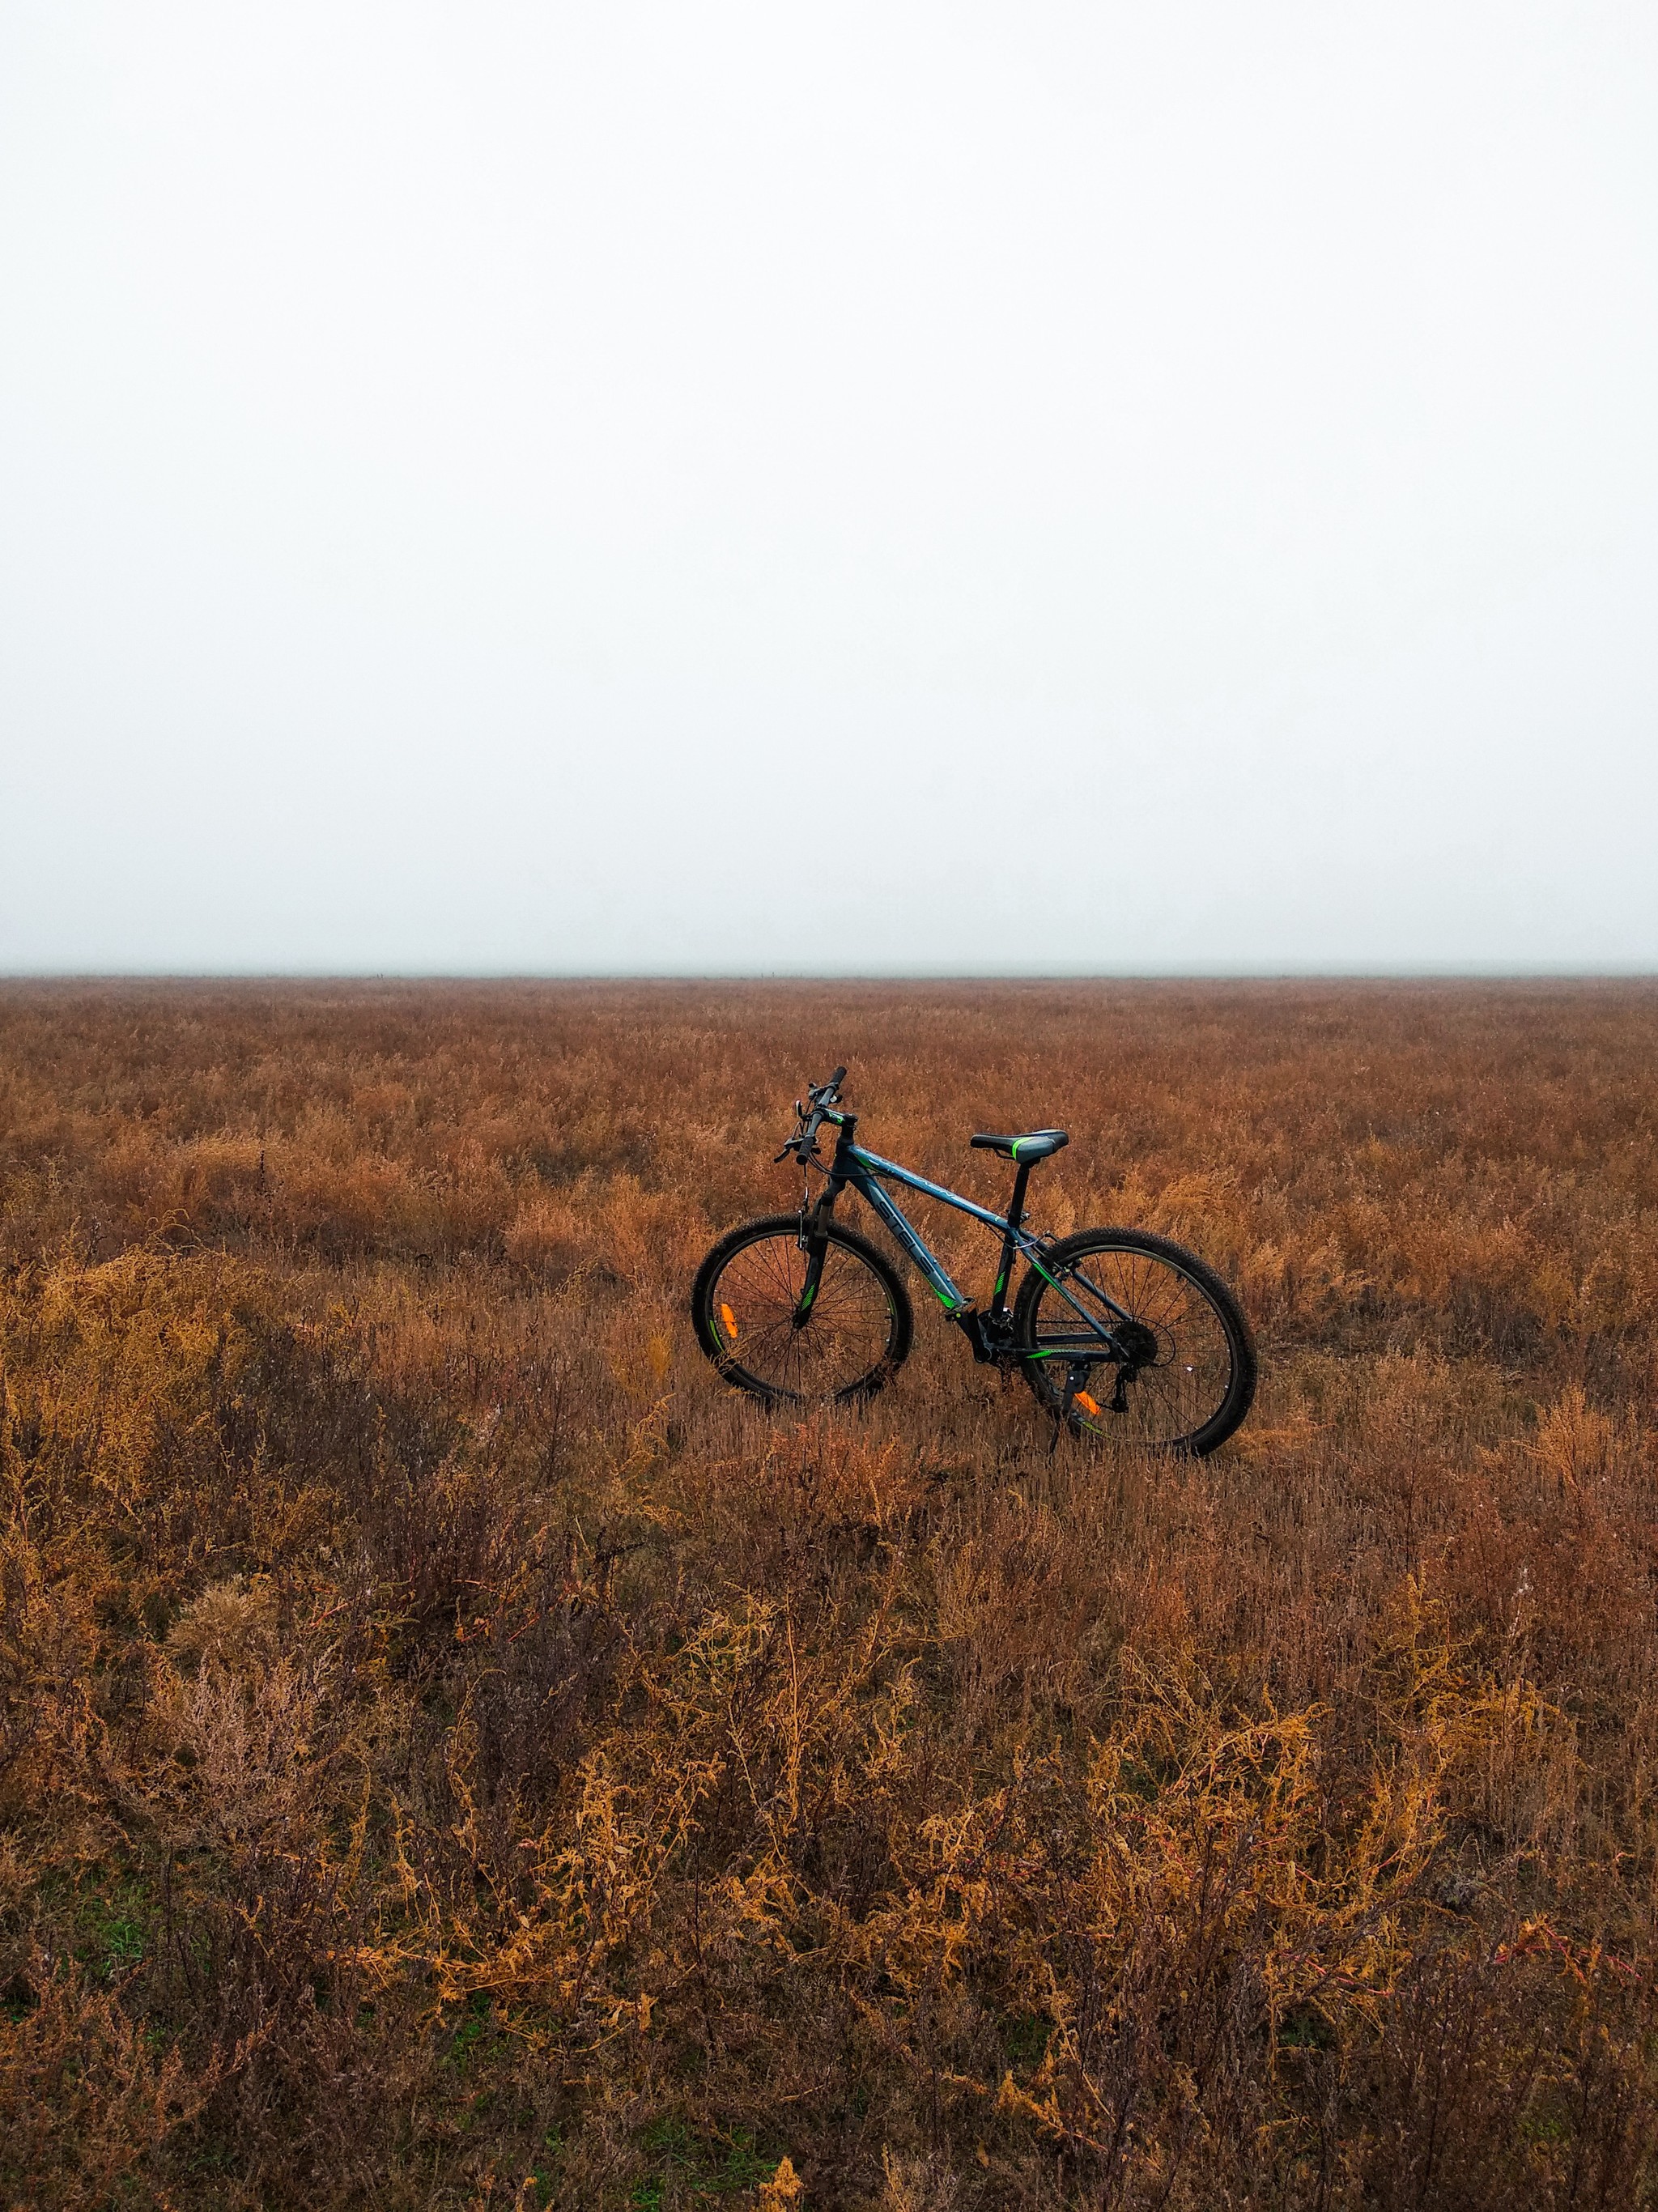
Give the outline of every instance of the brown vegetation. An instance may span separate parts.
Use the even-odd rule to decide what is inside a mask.
[[[1649,987],[8,987],[0,996],[0,2203],[49,2206],[1050,2207],[1625,2207],[1654,2202],[1658,1746],[1658,1173]],[[1181,1237],[1236,1284],[1261,1340],[1263,1388],[1250,1425],[1212,1462],[1176,1467],[1064,1442],[925,1312],[910,1367],[866,1415],[771,1422],[724,1389],[689,1341],[685,1291],[715,1230],[791,1198],[791,1170],[769,1165],[799,1084],[845,1058],[869,1142],[990,1198],[1004,1171],[964,1146],[972,1127],[1069,1126],[1072,1146],[1034,1185],[1044,1226],[1137,1221]],[[929,1222],[981,1285],[977,1231]]]

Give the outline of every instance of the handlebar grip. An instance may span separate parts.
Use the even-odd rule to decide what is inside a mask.
[[[836,1088],[846,1077],[847,1071],[844,1064],[836,1068],[829,1079],[825,1088],[831,1090]]]

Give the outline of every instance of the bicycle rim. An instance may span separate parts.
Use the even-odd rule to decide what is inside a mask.
[[[1056,1408],[1065,1402],[1072,1358],[1097,1348],[1099,1340],[1076,1308],[1123,1336],[1116,1315],[1127,1314],[1141,1333],[1130,1340],[1142,1357],[1128,1366],[1093,1364],[1071,1401],[1071,1419],[1082,1431],[1148,1448],[1201,1452],[1209,1447],[1209,1433],[1232,1407],[1240,1365],[1240,1348],[1214,1291],[1174,1255],[1103,1242],[1092,1249],[1065,1255],[1051,1270],[1074,1307],[1054,1283],[1041,1281],[1031,1305],[1029,1357],[1039,1395]]]
[[[859,1251],[832,1237],[826,1250],[820,1285],[807,1318],[799,1328],[794,1321],[805,1284],[807,1257],[794,1235],[768,1231],[744,1242],[730,1253],[709,1285],[707,1297],[708,1326],[731,1379],[774,1400],[811,1401],[855,1397],[877,1388],[887,1376],[896,1344],[897,1317],[889,1288]]]

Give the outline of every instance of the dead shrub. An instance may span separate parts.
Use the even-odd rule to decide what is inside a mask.
[[[8,2202],[252,2208],[733,2204],[963,2212],[1070,2207],[1635,2206],[1655,2201],[1653,1868],[1658,1864],[1657,1160],[1650,1112],[1651,987],[1052,984],[3,987],[0,1004],[0,2160]],[[714,1229],[797,1195],[769,1155],[802,1078],[846,1058],[875,1144],[992,1201],[1005,1185],[963,1141],[970,1127],[1065,1122],[1073,1144],[1034,1188],[1047,1226],[1140,1219],[1189,1238],[1236,1277],[1263,1340],[1262,1398],[1234,1446],[1198,1468],[1066,1443],[922,1314],[911,1366],[872,1407],[770,1419],[726,1390],[687,1340],[685,1287]],[[948,1253],[982,1287],[991,1247],[963,1229]]]

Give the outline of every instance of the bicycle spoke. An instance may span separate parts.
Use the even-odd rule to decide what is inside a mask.
[[[1102,1384],[1115,1364],[1093,1358],[1086,1364],[1101,1382],[1088,1391],[1103,1410],[1084,1424],[1102,1432],[1151,1444],[1181,1443],[1210,1420],[1226,1398],[1232,1377],[1232,1351],[1224,1327],[1207,1296],[1171,1258],[1106,1246],[1062,1273],[1063,1290],[1044,1282],[1033,1318],[1035,1348],[1048,1354],[1045,1389],[1061,1401],[1068,1386],[1066,1356],[1081,1357],[1090,1347],[1063,1291],[1098,1316],[1101,1328],[1114,1328],[1114,1305],[1130,1317],[1116,1336],[1127,1350],[1141,1352],[1121,1371],[1127,1412],[1106,1411],[1118,1390],[1114,1378],[1108,1395]]]
[[[870,1385],[888,1356],[896,1320],[885,1287],[866,1259],[835,1240],[826,1250],[817,1292],[801,1326],[794,1325],[806,1284],[808,1258],[795,1236],[770,1231],[733,1251],[711,1289],[710,1310],[720,1318],[722,1351],[752,1382],[769,1395],[802,1399],[834,1398]]]

